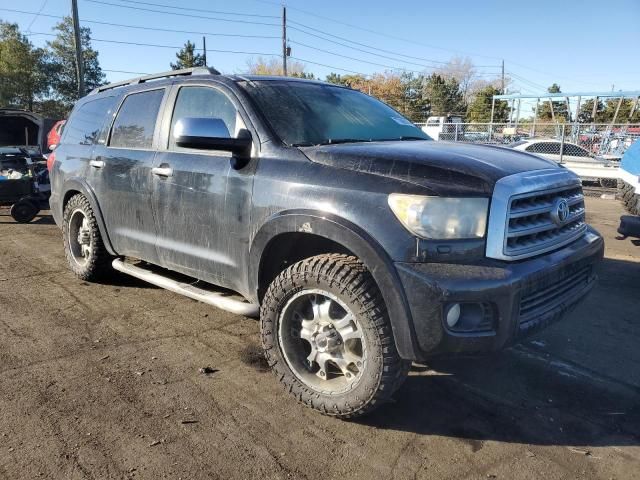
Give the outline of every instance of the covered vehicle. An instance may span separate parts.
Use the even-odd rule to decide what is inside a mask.
[[[598,182],[603,186],[615,186],[618,178],[618,167],[617,163],[604,157],[596,156],[577,144],[550,138],[531,138],[533,139],[521,140],[508,146],[512,148],[541,156],[561,164],[578,175],[582,181]]]
[[[11,206],[10,214],[18,223],[28,223],[43,209],[48,208],[48,200],[50,193],[49,177],[44,158],[36,150],[29,151],[24,148],[12,147],[0,147],[0,206]]]
[[[26,147],[30,150],[37,149],[39,153],[44,153],[48,151],[47,142],[47,134],[54,124],[56,120],[43,117],[35,113],[17,109],[0,109],[0,147],[17,146]]]

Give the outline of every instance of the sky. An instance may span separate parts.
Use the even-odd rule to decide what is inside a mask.
[[[293,58],[302,59],[308,70],[323,79],[329,72],[370,74],[394,68],[428,73],[453,57],[467,57],[476,65],[479,77],[490,79],[498,77],[503,59],[507,77],[513,78],[509,91],[527,94],[539,93],[555,82],[566,92],[640,90],[640,65],[637,60],[640,41],[640,0],[580,0],[497,1],[457,0],[453,2],[438,0],[331,0],[317,1],[287,0],[288,38]],[[94,47],[109,81],[126,79],[141,73],[167,71],[177,51],[188,39],[202,47],[202,32],[207,36],[208,63],[224,73],[243,73],[250,58],[280,56],[282,51],[281,2],[268,0],[184,0],[177,2],[166,0],[78,0],[80,24],[91,28]],[[58,19],[46,15],[61,16],[70,14],[71,0],[0,0],[0,19],[18,23],[37,47],[43,45]],[[149,29],[107,25],[103,23],[145,27]],[[143,44],[110,43],[103,40]],[[6,9],[19,10],[32,13],[11,12]]]

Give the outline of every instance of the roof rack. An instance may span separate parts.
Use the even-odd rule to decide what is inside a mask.
[[[112,83],[95,88],[89,95],[120,87],[137,84],[159,79],[179,76],[202,75],[220,75],[219,71],[212,67],[194,67],[185,69],[166,71],[166,72],[138,77],[131,79]]]

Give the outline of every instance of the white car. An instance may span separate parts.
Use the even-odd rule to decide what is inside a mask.
[[[512,143],[509,147],[519,150],[525,151],[560,163],[570,170],[580,176],[583,181],[593,181],[598,182],[603,186],[616,186],[618,176],[619,164],[615,162],[602,157],[595,156],[587,150],[580,146],[566,141],[563,146],[561,141],[554,139],[535,138]]]

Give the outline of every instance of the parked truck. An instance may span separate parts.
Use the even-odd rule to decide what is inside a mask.
[[[61,228],[68,265],[79,279],[93,282],[113,269],[239,314],[259,316],[263,352],[277,378],[298,401],[325,414],[346,418],[362,415],[389,400],[405,379],[412,361],[423,361],[437,354],[492,352],[512,344],[562,317],[593,288],[604,247],[602,237],[587,224],[580,178],[555,162],[523,152],[496,147],[434,141],[391,107],[358,91],[322,82],[282,77],[219,74],[210,68],[172,71],[100,87],[76,104],[51,161],[52,215]]]

